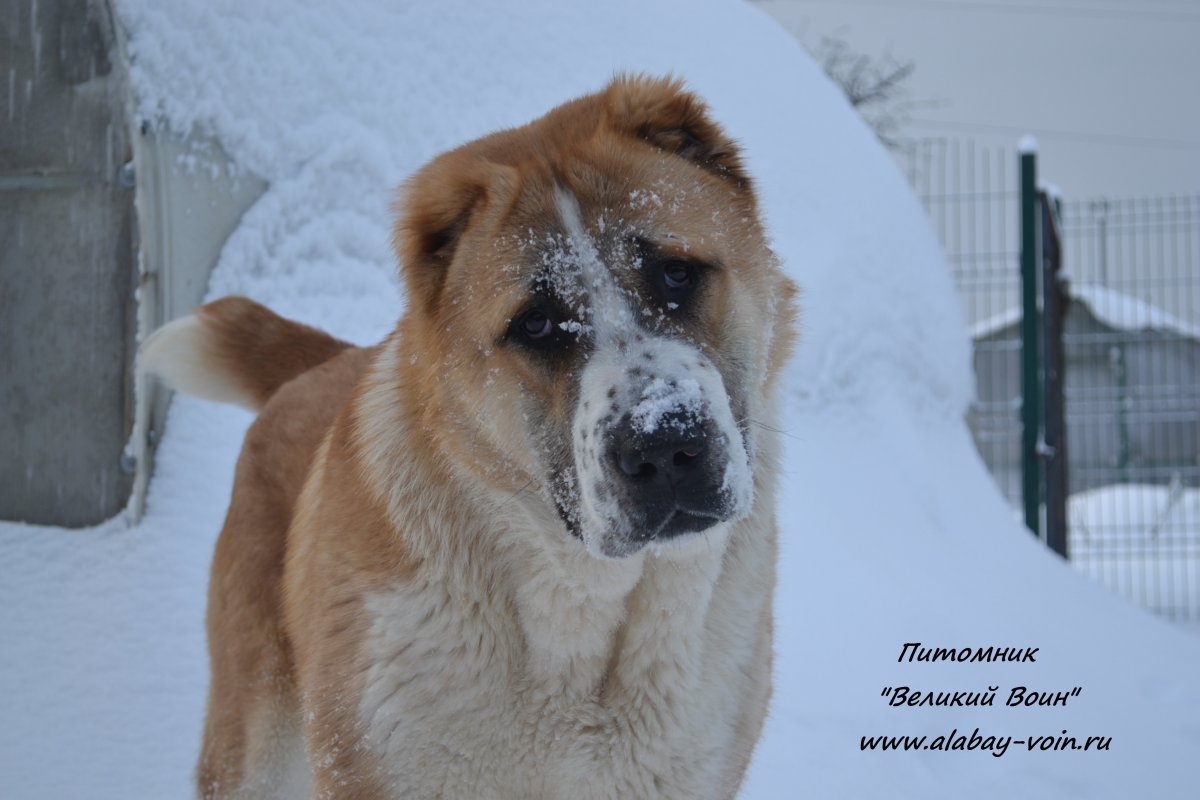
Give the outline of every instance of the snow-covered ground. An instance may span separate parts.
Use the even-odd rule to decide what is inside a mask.
[[[1101,488],[1071,496],[1068,509],[1070,535],[1069,548],[1073,563],[1086,574],[1147,609],[1200,624],[1200,490],[1174,484],[1167,486],[1143,485],[1118,485]]]
[[[750,798],[1130,798],[1197,797],[1194,759],[1200,751],[1200,644],[1095,585],[1044,550],[1014,521],[973,448],[962,418],[970,390],[968,336],[947,268],[917,203],[873,137],[792,39],[758,11],[740,3],[627,0],[573,5],[545,0],[503,6],[456,0],[421,5],[384,3],[117,0],[128,31],[141,113],[168,131],[213,133],[240,164],[271,183],[229,242],[212,281],[212,295],[241,292],[354,341],[370,342],[386,332],[403,306],[388,248],[388,206],[393,185],[436,152],[501,126],[519,124],[569,97],[600,87],[616,69],[676,72],[710,99],[718,117],[743,141],[782,257],[803,288],[803,342],[784,382],[786,437],[775,699],[743,796]],[[247,414],[179,397],[172,408],[142,524],[130,530],[119,520],[86,532],[0,524],[0,797],[20,798],[189,798],[207,677],[202,628],[206,573]],[[862,736],[967,734],[1113,737],[1108,751],[1031,751],[1017,743],[1007,750],[862,752]],[[943,647],[1038,649],[1035,663],[897,661],[906,642]],[[998,690],[995,707],[889,707],[884,688],[900,686],[937,692]],[[1053,693],[1081,688],[1064,707],[1005,707],[1014,685]]]

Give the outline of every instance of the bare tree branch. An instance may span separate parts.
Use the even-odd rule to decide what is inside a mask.
[[[838,36],[823,36],[819,45],[809,50],[828,76],[842,89],[851,105],[856,109],[885,145],[894,149],[901,144],[898,132],[908,120],[911,111],[919,105],[911,99],[907,82],[915,70],[915,61],[899,61],[889,53],[877,58],[854,52],[846,41]]]

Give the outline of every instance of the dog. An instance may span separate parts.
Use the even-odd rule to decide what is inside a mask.
[[[770,249],[743,156],[700,100],[676,79],[618,75],[604,90],[561,105],[523,127],[500,131],[445,153],[414,174],[399,194],[394,240],[407,293],[407,308],[393,333],[375,347],[357,348],[239,297],[221,298],[162,328],[143,347],[143,367],[176,389],[256,410],[237,465],[232,501],[214,554],[206,620],[212,672],[197,783],[202,798],[730,798],[736,795],[762,727],[771,690],[772,604],[777,544],[775,497],[780,446],[772,395],[793,341],[796,290]]]

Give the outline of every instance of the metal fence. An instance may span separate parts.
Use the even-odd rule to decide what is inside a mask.
[[[1200,624],[1200,196],[1113,200],[1074,200],[1067,189],[1059,217],[1071,297],[1064,328],[1066,424],[1069,468],[1068,549],[1071,562],[1106,585],[1169,619]],[[968,417],[976,445],[1015,513],[1021,504],[1019,197],[1016,149],[983,146],[969,141],[935,139],[916,142],[897,155],[941,239],[959,287],[973,337],[977,396]]]

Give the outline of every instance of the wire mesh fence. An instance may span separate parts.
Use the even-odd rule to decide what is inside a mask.
[[[1062,200],[1060,223],[1072,296],[1063,334],[1070,498],[1068,506],[1069,558],[1078,568],[1145,607],[1172,620],[1200,623],[1200,195],[1122,200]],[[1019,199],[1016,150],[964,141],[938,139],[915,142],[897,156],[941,239],[962,298],[974,344],[976,396],[967,417],[978,449],[1016,515],[1021,503]]]

